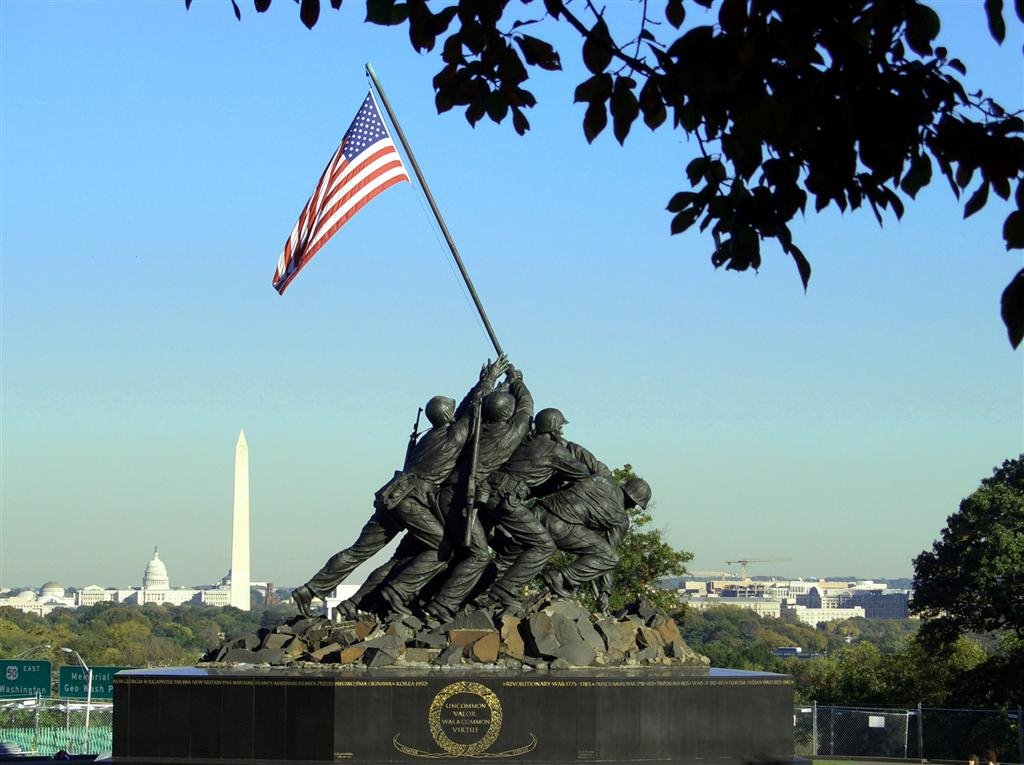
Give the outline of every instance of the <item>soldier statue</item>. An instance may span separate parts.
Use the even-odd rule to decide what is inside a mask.
[[[487,480],[491,473],[501,467],[518,448],[529,432],[534,406],[532,395],[524,383],[521,372],[510,366],[508,373],[507,388],[494,391],[483,400],[481,410],[482,422],[476,449],[466,453],[454,471],[447,488],[442,494],[446,499],[450,533],[458,534],[457,518],[469,523],[462,538],[468,542],[462,559],[455,563],[439,591],[424,608],[426,615],[442,621],[449,619],[468,598],[491,562],[486,530],[473,520],[476,504],[487,502]],[[468,505],[463,502],[470,481],[481,492],[471,497]]]
[[[313,598],[326,596],[359,565],[379,551],[404,529],[419,544],[419,553],[403,567],[408,574],[417,578],[432,575],[444,567],[446,560],[442,551],[445,540],[444,524],[437,509],[437,491],[449,478],[470,434],[472,413],[477,402],[486,397],[509,364],[503,355],[497,361],[484,365],[479,380],[456,409],[454,400],[437,395],[426,404],[425,412],[432,426],[408,451],[405,466],[375,494],[374,511],[353,545],[337,553],[306,583],[292,591],[292,597],[301,613],[308,616]],[[403,602],[386,586],[381,594],[393,608],[404,608]]]

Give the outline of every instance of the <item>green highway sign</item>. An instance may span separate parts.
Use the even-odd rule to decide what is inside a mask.
[[[87,699],[87,672],[79,666],[61,666],[59,670],[58,697],[72,699]],[[96,700],[113,700],[114,674],[127,667],[98,667],[92,667],[92,688],[91,699]]]
[[[0,660],[0,698],[25,698],[39,696],[50,697],[51,665],[50,661],[34,660]]]

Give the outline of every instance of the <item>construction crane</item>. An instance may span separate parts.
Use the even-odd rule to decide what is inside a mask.
[[[789,558],[747,558],[743,559],[729,560],[725,561],[727,565],[741,564],[741,581],[748,582],[747,571],[748,564],[753,563],[782,562],[792,560]]]

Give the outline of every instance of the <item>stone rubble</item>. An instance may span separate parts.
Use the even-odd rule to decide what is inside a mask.
[[[467,609],[445,625],[426,624],[415,616],[396,616],[384,623],[369,613],[353,621],[334,623],[322,617],[306,618],[299,615],[275,627],[226,641],[203,656],[197,666],[248,664],[287,666],[385,667],[488,666],[528,669],[646,665],[708,667],[710,660],[687,647],[674,620],[647,600],[634,603],[614,615],[592,614],[572,600],[542,596],[527,604],[524,615],[489,609]]]

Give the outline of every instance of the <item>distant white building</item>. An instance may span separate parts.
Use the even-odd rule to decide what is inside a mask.
[[[27,613],[44,616],[58,608],[75,608],[74,598],[66,597],[65,588],[57,582],[50,581],[41,586],[38,592],[28,589],[12,595],[8,594],[0,598],[0,607],[9,606]]]
[[[0,598],[0,606],[10,606],[27,613],[45,616],[57,608],[75,608],[81,606],[91,606],[101,602],[110,602],[137,605],[152,603],[158,604],[181,605],[185,603],[202,603],[213,606],[222,607],[230,605],[231,597],[230,583],[228,579],[210,587],[184,588],[172,588],[165,563],[160,559],[158,551],[155,547],[154,552],[144,571],[141,587],[124,589],[106,588],[95,585],[88,585],[66,596],[65,588],[56,582],[47,582],[37,591],[27,590]]]
[[[691,608],[699,610],[728,605],[750,610],[763,616],[779,617],[789,613],[802,622],[814,626],[822,622],[861,617],[903,619],[908,618],[909,591],[887,589],[885,583],[868,580],[846,581],[827,581],[823,579],[769,580],[691,580],[682,580],[677,591]]]
[[[793,614],[798,621],[815,627],[821,623],[837,620],[865,617],[865,611],[863,607],[830,607],[814,608],[801,605],[793,605],[786,608],[784,613]]]
[[[716,607],[729,606],[750,610],[761,616],[779,618],[781,614],[782,604],[779,600],[762,597],[731,597],[709,596],[707,597],[691,597],[685,600],[688,607],[701,611]]]
[[[322,614],[332,621],[336,621],[336,609],[339,603],[354,596],[362,585],[360,584],[339,584],[332,593],[325,598]]]

